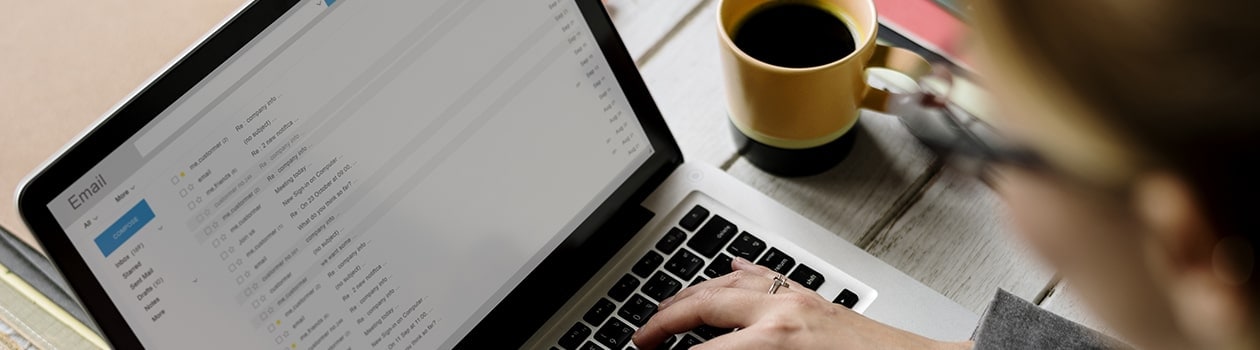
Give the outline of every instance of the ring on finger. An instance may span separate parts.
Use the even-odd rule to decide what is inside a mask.
[[[784,275],[780,274],[773,278],[773,281],[768,291],[768,294],[776,294],[780,288],[790,288],[787,278]]]

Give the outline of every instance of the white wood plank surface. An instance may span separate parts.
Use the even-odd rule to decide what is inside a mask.
[[[860,244],[861,239],[874,225],[892,211],[900,195],[910,189],[916,180],[923,176],[933,158],[904,128],[896,118],[875,113],[865,113],[854,131],[858,134],[855,147],[843,162],[829,171],[819,175],[801,178],[783,178],[765,173],[742,158],[728,170],[731,174],[849,241]]]
[[[707,0],[606,0],[605,3],[626,46],[633,57],[638,61],[672,31],[691,13],[698,10]]]
[[[715,18],[715,1],[710,0],[702,3],[703,7],[693,16],[653,55],[640,63],[640,69],[650,91],[688,161],[697,161],[720,165],[734,154],[734,147],[727,133],[726,108],[717,51],[718,47]]]
[[[1028,300],[1033,300],[1051,281],[1052,273],[1040,264],[1010,230],[1000,199],[988,186],[973,177],[963,176],[946,167],[918,201],[892,226],[874,239],[868,249],[871,253],[979,314],[988,304],[999,287]]]
[[[1108,327],[1082,302],[1079,295],[1075,294],[1071,284],[1063,282],[1056,285],[1050,294],[1044,299],[1040,305],[1043,308],[1063,317],[1109,335],[1113,337],[1117,337],[1114,331]]]

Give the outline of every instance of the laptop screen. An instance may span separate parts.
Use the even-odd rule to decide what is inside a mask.
[[[47,206],[141,342],[148,348],[371,348],[398,349],[450,347],[480,320],[654,152],[574,2],[557,0],[410,1],[309,0],[300,2]]]

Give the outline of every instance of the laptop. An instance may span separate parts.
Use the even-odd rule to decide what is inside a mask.
[[[628,337],[651,316],[657,303],[682,288],[729,272],[729,260],[739,256],[768,266],[828,299],[886,323],[942,339],[966,339],[976,323],[976,315],[717,169],[685,161],[599,0],[410,0],[251,1],[120,104],[25,181],[17,198],[21,214],[110,344],[118,348],[398,349],[463,348],[617,349],[632,347]],[[706,327],[671,338],[670,345],[682,348],[729,331]]]

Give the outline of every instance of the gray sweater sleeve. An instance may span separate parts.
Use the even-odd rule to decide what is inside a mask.
[[[1003,290],[999,290],[993,301],[983,315],[981,322],[972,337],[976,350],[1001,349],[1129,349],[1127,345],[1091,329],[1066,319],[1019,298]]]

